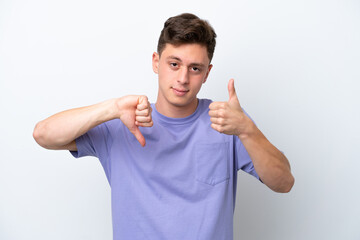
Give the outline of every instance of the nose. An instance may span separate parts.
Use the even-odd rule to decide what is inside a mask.
[[[177,79],[178,79],[177,81],[182,84],[187,84],[189,81],[189,76],[188,69],[184,67],[180,69],[179,68]]]

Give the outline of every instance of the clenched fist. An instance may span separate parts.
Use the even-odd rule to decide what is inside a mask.
[[[153,123],[151,115],[152,109],[148,100],[147,96],[141,96],[132,95],[128,96],[121,97],[117,102],[117,106],[119,111],[119,118],[130,131],[136,138],[142,146],[145,146],[146,142],[144,137],[140,131],[138,127],[152,127]]]

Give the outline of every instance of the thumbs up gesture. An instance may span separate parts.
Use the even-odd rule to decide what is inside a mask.
[[[250,130],[252,123],[251,119],[246,116],[241,107],[235,90],[234,83],[234,79],[230,79],[228,85],[229,98],[228,102],[215,102],[211,103],[209,107],[210,111],[209,112],[211,124],[211,127],[217,131],[224,134],[240,136],[240,135],[247,134]]]
[[[119,118],[130,131],[136,138],[142,146],[145,146],[146,142],[144,137],[140,131],[138,127],[152,127],[153,123],[151,115],[152,110],[149,102],[147,96],[141,96],[129,95],[131,96],[126,96],[119,99],[117,106],[119,110]]]

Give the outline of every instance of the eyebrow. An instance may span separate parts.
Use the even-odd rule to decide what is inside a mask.
[[[180,62],[182,62],[182,61],[179,57],[172,55],[171,55],[166,58],[168,59],[172,59],[176,60]],[[201,63],[196,63],[197,62],[193,63],[190,63],[190,66],[203,67],[205,67],[205,65]]]

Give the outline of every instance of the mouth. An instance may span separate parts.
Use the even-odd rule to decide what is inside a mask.
[[[189,90],[180,88],[176,88],[172,87],[172,89],[175,94],[175,95],[180,96],[184,96],[188,91],[189,93]]]

